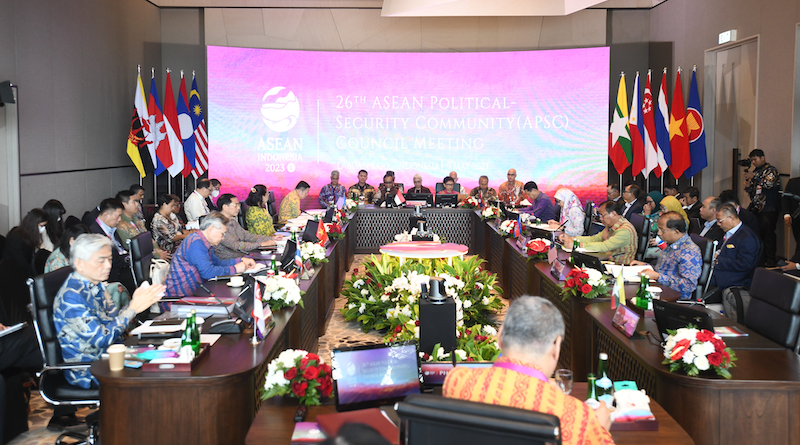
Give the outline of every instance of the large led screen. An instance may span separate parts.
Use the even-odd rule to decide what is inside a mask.
[[[357,172],[362,169],[369,171],[369,183],[377,187],[387,169],[396,172],[396,181],[410,187],[414,173],[422,175],[423,184],[431,188],[451,171],[456,171],[463,186],[475,187],[481,174],[490,177],[490,186],[497,188],[510,168],[516,168],[520,182],[533,180],[551,197],[560,186],[572,189],[581,199],[604,200],[607,171],[609,52],[608,47],[535,51],[463,53],[383,53],[268,50],[208,46],[208,120],[210,175],[223,181],[223,190],[244,197],[254,184],[264,183],[280,198],[303,179],[312,186],[310,201],[329,180],[331,170],[341,171],[341,183],[347,187],[357,182]]]

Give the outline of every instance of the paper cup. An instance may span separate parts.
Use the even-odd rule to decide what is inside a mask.
[[[114,344],[109,347],[107,351],[109,355],[109,367],[111,371],[121,371],[124,367],[124,363],[126,350],[126,346],[121,344]]]

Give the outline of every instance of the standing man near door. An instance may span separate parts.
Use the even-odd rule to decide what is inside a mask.
[[[776,259],[777,241],[775,230],[780,208],[780,198],[779,193],[782,188],[778,170],[766,162],[764,152],[760,149],[755,149],[750,152],[749,157],[754,170],[745,174],[745,191],[749,194],[751,202],[748,208],[759,220],[759,237],[764,244],[766,267],[774,267],[778,264]]]

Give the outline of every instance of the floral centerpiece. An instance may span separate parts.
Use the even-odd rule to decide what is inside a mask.
[[[318,355],[302,350],[287,349],[269,364],[261,397],[263,401],[272,397],[288,395],[294,398],[298,398],[301,405],[319,405],[322,398],[330,397],[332,390],[331,367],[322,360]]]
[[[344,209],[337,209],[334,214],[334,220],[338,222],[341,226],[349,221],[347,214]]]
[[[719,375],[727,379],[731,378],[730,368],[735,366],[736,357],[732,349],[726,346],[723,340],[712,332],[704,329],[698,330],[693,324],[676,330],[667,330],[669,335],[664,348],[665,360],[661,363],[670,365],[670,372],[682,370],[689,376],[698,376],[700,372],[712,369]]]
[[[477,197],[473,196],[470,196],[465,198],[459,203],[459,207],[467,209],[479,209],[480,207],[480,202]]]
[[[493,327],[489,325],[476,325],[469,327],[459,327],[456,332],[457,338],[456,342],[455,357],[456,361],[496,361],[500,354],[500,350],[497,341],[497,330]],[[441,345],[437,343],[434,347],[430,354],[419,352],[421,360],[428,362],[445,361],[450,361],[451,354],[445,352]]]
[[[501,235],[505,237],[509,236],[513,236],[518,225],[518,221],[514,219],[510,219],[502,222],[498,229]]]
[[[606,296],[609,291],[608,285],[601,272],[590,268],[573,268],[569,273],[562,287],[561,294],[562,298],[566,298],[570,295],[583,298],[591,299]]]
[[[496,295],[502,295],[502,291],[497,284],[495,275],[482,269],[483,260],[476,256],[465,260],[454,258],[451,266],[445,260],[420,260],[408,259],[401,265],[398,259],[383,254],[380,258],[373,256],[365,262],[365,275],[360,275],[356,272],[345,282],[342,292],[347,301],[341,312],[347,321],[357,321],[365,332],[375,330],[383,332],[385,341],[404,341],[418,339],[419,300],[422,284],[428,284],[431,276],[444,278],[446,294],[455,300],[458,326],[486,325],[491,324],[488,316],[501,310],[504,304]]]
[[[351,214],[355,212],[358,208],[358,202],[349,198],[345,200],[345,203],[343,210],[344,209],[346,213]]]
[[[500,209],[496,207],[492,206],[487,206],[481,213],[481,220],[493,220],[499,218],[501,214]]]
[[[255,278],[261,285],[259,287],[262,292],[261,297],[264,302],[268,304],[270,308],[273,312],[286,307],[291,307],[298,304],[304,308],[304,304],[301,298],[303,294],[294,280],[281,276],[274,276],[270,277],[260,276]]]
[[[548,240],[541,238],[529,240],[525,245],[525,252],[530,258],[542,260],[547,259],[549,250],[551,247],[552,242]]]
[[[328,236],[332,239],[340,239],[344,237],[344,232],[343,234],[342,226],[338,223],[332,223],[326,224],[326,229]]]
[[[325,255],[325,248],[318,243],[306,242],[300,245],[300,251],[303,261],[309,260],[315,265],[329,262]]]

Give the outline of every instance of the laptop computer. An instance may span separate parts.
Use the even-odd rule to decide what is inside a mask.
[[[345,411],[389,405],[402,400],[409,394],[421,393],[421,379],[418,350],[416,342],[399,342],[401,343],[369,345],[338,348],[331,351],[331,362],[335,401],[337,411]]]
[[[601,272],[606,273],[606,268],[598,257],[581,252],[573,251],[572,254],[575,264],[574,265],[578,267],[583,267],[595,269]]]
[[[657,327],[662,339],[666,339],[668,335],[667,330],[674,330],[685,327],[690,324],[694,325],[699,329],[706,329],[714,333],[714,327],[711,319],[708,313],[700,306],[696,308],[660,300],[653,300],[653,306]]]

